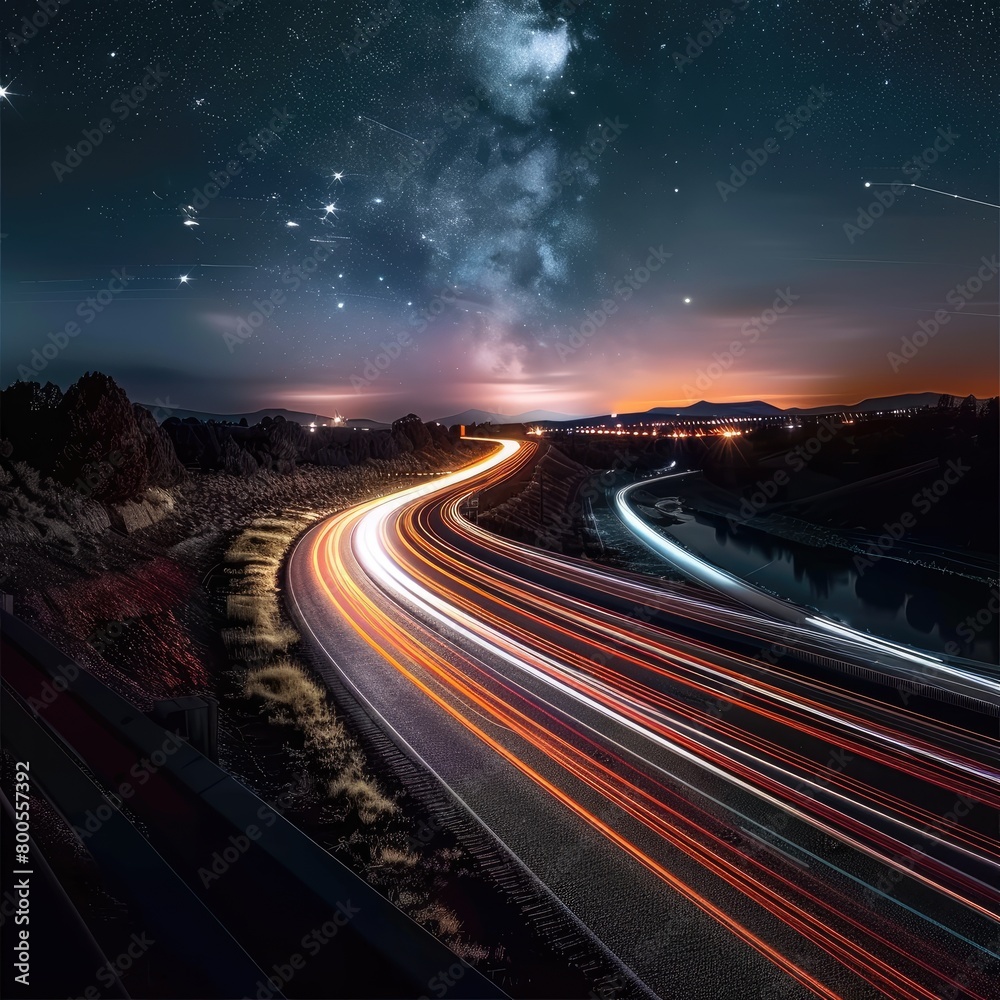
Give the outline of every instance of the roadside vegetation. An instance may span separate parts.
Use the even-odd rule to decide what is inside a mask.
[[[435,885],[448,868],[448,851],[438,851],[432,860],[409,849],[408,822],[397,802],[368,770],[363,752],[340,719],[327,693],[296,654],[297,634],[285,617],[279,588],[280,568],[293,543],[315,518],[300,516],[258,518],[235,537],[223,557],[229,584],[225,613],[229,624],[222,634],[236,682],[234,686],[247,714],[265,718],[302,772],[306,789],[301,805],[318,813],[318,822],[326,840],[343,845],[345,862],[392,897],[398,906],[458,951],[471,957],[481,948],[463,938],[461,922],[455,913],[435,898]]]

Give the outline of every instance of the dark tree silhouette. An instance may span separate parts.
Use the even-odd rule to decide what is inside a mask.
[[[977,401],[975,396],[971,394],[964,398],[958,408],[957,416],[959,424],[971,428],[975,421],[977,410]]]
[[[46,473],[51,470],[61,444],[62,435],[58,410],[63,395],[59,387],[49,381],[43,386],[35,382],[16,381],[0,393],[0,435],[5,443],[3,450],[5,456],[16,462],[23,462]]]
[[[176,484],[184,478],[185,473],[169,435],[159,426],[150,411],[139,404],[133,404],[133,411],[141,434],[145,442],[145,449],[148,469],[147,476],[147,486],[168,486]]]
[[[392,423],[392,435],[397,442],[402,452],[418,451],[431,446],[433,442],[427,429],[417,414],[410,413]]]
[[[145,439],[127,395],[110,377],[99,373],[87,373],[68,389],[59,406],[65,444],[56,457],[52,471],[53,477],[67,485],[73,485],[99,501],[122,502],[136,498],[148,484],[149,466]]]
[[[223,471],[229,474],[244,477],[252,476],[258,470],[258,464],[254,457],[246,450],[238,446],[233,438],[227,438],[222,447],[221,459]]]

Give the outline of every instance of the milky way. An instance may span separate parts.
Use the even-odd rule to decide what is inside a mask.
[[[840,3],[764,3],[633,5],[585,0],[380,4],[219,0],[213,2],[65,4],[39,25],[36,3],[12,3],[4,10],[3,193],[3,381],[26,375],[67,383],[89,368],[111,372],[135,397],[218,411],[271,405],[385,418],[413,409],[430,418],[471,405],[516,411],[539,407],[579,413],[715,398],[763,397],[785,405],[908,391],[995,392],[997,280],[950,308],[947,296],[996,251],[996,33],[991,5]],[[134,278],[127,289],[65,346],[41,351],[121,266]],[[941,307],[949,310],[948,331],[896,372],[885,359]],[[783,288],[796,303],[728,367],[719,361]],[[874,197],[898,179],[912,188],[869,213]]]

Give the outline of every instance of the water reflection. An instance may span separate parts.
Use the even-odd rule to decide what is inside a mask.
[[[969,624],[966,620],[991,603],[991,589],[981,582],[884,558],[871,559],[873,565],[856,567],[854,553],[840,549],[816,547],[782,539],[743,525],[734,525],[723,518],[686,508],[678,498],[662,498],[657,504],[657,527],[711,562],[759,586],[802,605],[817,608],[860,629],[921,648],[942,652],[948,643],[958,643],[958,655],[995,663],[1000,649],[996,615],[986,626]]]

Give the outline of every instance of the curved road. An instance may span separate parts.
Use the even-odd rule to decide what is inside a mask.
[[[849,646],[901,687],[914,692],[945,692],[954,697],[971,700],[993,715],[1000,715],[1000,685],[991,677],[989,664],[912,649],[810,612],[785,599],[776,597],[698,556],[644,520],[629,500],[632,493],[651,484],[695,474],[687,471],[641,480],[619,489],[614,497],[614,511],[627,529],[643,544],[686,576],[765,614],[797,626],[804,626],[817,633],[824,633],[842,646]]]
[[[648,988],[659,995],[718,996],[738,991],[770,996],[990,997],[992,968],[1000,952],[995,920],[1000,904],[998,743],[990,719],[955,708],[930,719],[891,702],[883,686],[845,678],[841,663],[877,671],[865,649],[807,624],[790,624],[716,596],[524,547],[482,531],[459,514],[463,498],[534,461],[535,445],[503,441],[489,458],[461,472],[341,512],[306,534],[291,555],[287,576],[292,607],[307,637],[392,737],[440,778]]]

